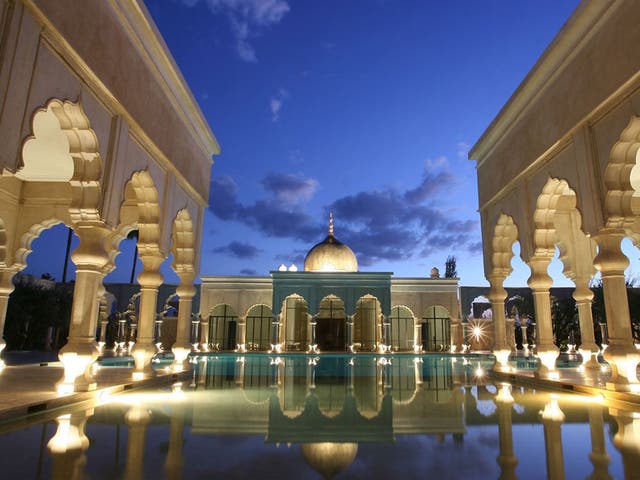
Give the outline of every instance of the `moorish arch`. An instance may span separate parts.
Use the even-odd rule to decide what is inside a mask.
[[[518,229],[511,216],[501,212],[493,231],[493,235],[491,239],[491,247],[490,268],[486,276],[490,284],[489,299],[491,303],[494,332],[494,339],[493,350],[497,360],[496,367],[500,369],[508,369],[508,358],[511,350],[507,335],[506,328],[505,302],[507,295],[504,285],[504,281],[512,272],[511,261],[514,255],[513,246],[518,239]]]
[[[605,191],[605,205],[604,209],[605,225],[595,236],[598,246],[598,253],[593,263],[601,273],[608,332],[608,346],[603,355],[612,367],[612,375],[606,387],[618,390],[640,390],[636,368],[640,360],[640,355],[634,346],[624,273],[629,261],[621,250],[621,241],[628,235],[637,245],[640,240],[640,172],[640,117],[634,115],[611,149],[604,177]]]
[[[333,294],[330,294],[323,298],[320,303],[317,315],[314,317],[315,323],[315,335],[311,335],[320,350],[321,351],[345,351],[347,347],[347,315],[345,309],[345,302],[339,297]]]
[[[421,340],[424,350],[429,351],[435,351],[446,352],[450,350],[451,343],[451,315],[446,307],[439,305],[433,305],[425,308],[422,318]]]
[[[245,322],[245,337],[244,342],[237,342],[241,344],[244,343],[247,351],[266,351],[269,349],[271,340],[271,333],[273,318],[273,312],[269,306],[262,304],[258,304],[251,307],[247,312]]]
[[[137,341],[132,353],[136,364],[134,375],[138,378],[151,373],[151,360],[157,352],[154,340],[154,328],[158,289],[164,280],[159,268],[166,257],[160,249],[160,241],[161,235],[159,197],[158,191],[148,170],[142,170],[132,174],[124,189],[124,199],[120,209],[120,223],[116,230],[111,234],[110,243],[112,248],[111,253],[113,259],[117,253],[112,253],[131,230],[138,230],[137,248],[143,267],[137,278],[141,292]]]
[[[413,351],[416,343],[416,321],[415,316],[409,307],[401,305],[392,307],[390,317],[390,327],[391,333],[390,344],[392,351]]]
[[[178,211],[174,219],[171,234],[171,252],[173,257],[172,268],[181,280],[176,290],[179,300],[178,318],[176,328],[176,340],[172,350],[176,359],[176,367],[183,363],[191,349],[192,326],[191,322],[192,302],[196,292],[193,284],[196,274],[194,229],[192,220],[188,210],[184,208]],[[205,341],[205,347],[209,344]]]
[[[283,301],[280,315],[283,326],[280,332],[280,338],[277,340],[284,345],[284,349],[288,351],[306,351],[308,347],[312,343],[312,330],[315,326],[315,322],[310,322],[308,311],[308,303],[300,294],[290,294]]]
[[[353,323],[351,344],[354,345],[354,351],[372,352],[377,349],[383,338],[380,301],[374,295],[368,294],[359,298],[356,304],[356,309],[353,318]]]
[[[65,377],[57,386],[60,392],[92,388],[93,383],[87,367],[98,357],[98,347],[95,340],[101,287],[102,273],[108,261],[104,240],[109,233],[101,215],[101,192],[102,161],[98,147],[98,139],[80,103],[54,99],[35,112],[31,120],[32,134],[22,144],[21,165],[13,176],[8,174],[0,184],[2,195],[11,190],[18,195],[5,207],[13,212],[13,221],[9,228],[13,242],[14,264],[13,272],[24,266],[33,241],[44,229],[61,222],[72,227],[81,243],[71,256],[77,268],[68,340],[58,355],[65,368]]]
[[[233,350],[236,346],[236,337],[238,322],[238,315],[229,304],[218,304],[212,308],[208,314],[209,318],[209,334],[208,343],[216,350]]]

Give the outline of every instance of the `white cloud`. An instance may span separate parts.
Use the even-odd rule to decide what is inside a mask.
[[[280,88],[276,94],[271,96],[270,101],[270,108],[272,115],[272,121],[276,123],[279,119],[280,112],[284,102],[289,96],[288,92],[284,89]]]
[[[224,14],[229,18],[231,29],[236,41],[236,50],[241,59],[247,62],[257,62],[256,51],[249,41],[255,27],[266,27],[279,23],[290,8],[287,0],[204,0],[213,14]],[[183,4],[189,7],[196,5],[201,0],[182,0]]]
[[[457,156],[462,159],[467,159],[468,154],[470,147],[470,145],[466,142],[462,141],[457,143]]]
[[[439,156],[432,159],[430,158],[424,161],[424,166],[426,170],[436,169],[440,169],[444,168],[448,166],[448,158],[445,156]]]

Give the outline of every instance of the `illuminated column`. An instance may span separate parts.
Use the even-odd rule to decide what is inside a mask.
[[[128,427],[128,436],[126,462],[124,477],[125,480],[139,480],[144,478],[144,457],[146,430],[150,420],[150,414],[147,409],[139,405],[134,405],[129,409],[125,415],[125,421]]]
[[[610,457],[606,450],[604,432],[603,416],[602,411],[602,406],[598,405],[591,405],[588,409],[590,429],[592,450],[588,456],[593,465],[593,471],[591,475],[587,477],[587,480],[613,480],[608,471],[608,466],[610,461]]]
[[[594,261],[594,265],[601,273],[608,331],[608,346],[604,353],[605,358],[611,366],[612,376],[607,384],[607,388],[623,391],[632,390],[636,391],[639,387],[636,369],[640,356],[634,346],[633,341],[624,272],[629,263],[627,258],[620,249],[621,242],[625,235],[623,230],[611,229],[604,229],[595,237],[599,247],[598,253]]]
[[[93,409],[85,411],[62,415],[56,418],[58,426],[56,433],[48,442],[47,447],[52,459],[52,467],[51,478],[54,480],[79,480],[84,478],[84,467],[86,463],[86,458],[85,453],[88,448],[90,443],[84,431],[86,423],[88,418],[93,415]]]
[[[59,352],[59,358],[64,367],[64,377],[56,386],[59,393],[69,393],[75,391],[85,391],[95,389],[96,385],[91,373],[91,365],[99,355],[98,345],[95,339],[98,314],[98,292],[104,275],[103,270],[109,259],[104,247],[104,240],[109,232],[102,224],[97,225],[86,223],[76,225],[75,232],[81,240],[77,249],[72,253],[71,257],[76,266],[76,275],[68,339],[67,343]]]
[[[382,343],[386,346],[385,350],[390,351],[391,349],[391,337],[390,324],[390,320],[381,313],[382,335]]]
[[[6,345],[3,336],[7,310],[10,295],[14,289],[12,279],[16,272],[12,269],[4,269],[0,269],[0,356]],[[0,368],[4,367],[5,363],[0,358]]]
[[[316,332],[317,322],[317,315],[315,315],[311,318],[310,323],[311,330],[310,333],[310,344],[312,349],[314,349],[317,344]]]
[[[511,386],[503,382],[495,398],[495,403],[497,407],[500,451],[497,461],[501,468],[500,480],[516,480],[515,471],[518,461],[514,453],[513,445],[512,424],[512,407],[514,400],[510,392]]]
[[[347,347],[349,351],[353,353],[354,351],[353,342],[354,342],[353,338],[354,326],[354,319],[355,315],[348,315],[346,320],[347,334]]]
[[[209,318],[210,317],[206,316],[201,319],[200,326],[200,330],[199,345],[201,350],[205,352],[209,351],[210,347],[209,346]]]
[[[278,315],[274,315],[272,322],[272,349],[278,351],[281,349],[280,343],[280,325]]]
[[[163,281],[163,277],[159,270],[163,258],[155,248],[148,248],[148,253],[146,245],[138,245],[143,268],[137,279],[141,289],[139,310],[137,342],[131,352],[135,362],[134,378],[139,379],[152,373],[151,361],[156,353],[156,347],[154,341],[154,324],[156,316],[156,309],[158,290]]]
[[[100,326],[99,349],[101,354],[103,349],[106,342],[106,331],[108,323],[108,319],[107,304],[105,296],[104,297],[105,292],[104,285],[102,285],[98,300],[99,304],[99,316]]]
[[[179,300],[178,316],[176,330],[176,341],[172,347],[172,351],[174,355],[174,361],[172,365],[173,370],[177,372],[184,370],[185,362],[192,348],[191,339],[191,332],[192,326],[191,322],[192,300],[196,291],[193,282],[195,275],[194,271],[193,272],[180,273],[180,283],[176,290]]]
[[[421,337],[420,332],[421,334],[420,328],[421,330],[421,325],[414,317],[414,325],[413,342],[413,346],[414,352],[417,352],[421,350],[421,345],[420,341]],[[453,325],[452,327],[451,334],[452,342],[454,342],[455,337],[453,333]]]
[[[238,316],[238,323],[237,346],[237,352],[246,352],[246,316]]]
[[[619,428],[613,439],[614,446],[620,451],[623,461],[625,476],[625,480],[636,480],[640,471],[640,417],[637,412],[633,412],[610,408],[609,412],[615,419]]]
[[[579,351],[583,359],[583,365],[587,368],[596,369],[600,368],[597,358],[597,354],[599,353],[599,349],[595,343],[595,338],[593,326],[592,310],[591,308],[593,296],[593,292],[588,286],[589,279],[578,281],[578,279],[574,279],[576,286],[573,296],[576,302],[579,318],[579,322],[581,338],[581,343]]]
[[[182,478],[182,468],[184,461],[183,449],[184,421],[184,412],[182,408],[174,406],[171,413],[170,422],[170,429],[169,446],[165,463],[166,478],[170,480],[177,480]]]
[[[544,427],[545,444],[547,468],[547,478],[557,480],[564,480],[563,454],[561,436],[561,426],[565,419],[565,415],[561,410],[556,399],[552,398],[541,413],[542,422]]]
[[[553,378],[558,376],[556,369],[555,364],[559,351],[553,341],[553,332],[549,290],[553,282],[546,271],[551,259],[545,257],[534,257],[528,262],[532,272],[528,282],[529,286],[533,292],[537,331],[537,353],[540,363],[537,374],[541,376]]]
[[[496,363],[494,368],[499,371],[505,371],[509,370],[508,361],[511,349],[507,341],[506,332],[505,309],[505,301],[507,293],[503,286],[505,275],[496,273],[489,277],[490,286],[489,297],[492,309],[492,316],[494,327],[494,337],[493,352],[496,358]]]

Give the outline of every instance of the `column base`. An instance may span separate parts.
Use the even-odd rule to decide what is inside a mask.
[[[6,345],[6,343],[2,340],[0,338],[0,355],[2,355],[2,351],[5,349]],[[0,370],[4,368],[6,365],[4,361],[0,357]],[[1,334],[0,336],[1,338]]]
[[[603,355],[612,368],[612,376],[606,384],[607,389],[615,391],[636,392],[640,393],[640,382],[637,375],[637,367],[640,362],[640,354],[631,343],[626,343],[621,345],[611,342]]]
[[[581,367],[585,369],[594,370],[599,370],[601,367],[597,360],[597,356],[599,352],[596,346],[596,349],[586,348],[587,349],[580,348],[578,351],[582,358],[582,363]]]
[[[172,370],[177,373],[185,370],[185,363],[188,357],[191,352],[190,346],[175,346],[171,348],[174,355],[174,361],[171,366]]]
[[[158,351],[156,345],[151,342],[143,341],[137,341],[131,350],[131,354],[134,359],[135,365],[133,375],[132,373],[133,380],[137,381],[154,375],[154,371],[152,367],[152,361]]]
[[[511,351],[510,349],[500,349],[498,350],[494,350],[493,353],[496,359],[496,361],[493,367],[494,371],[503,372],[510,372],[511,368],[508,362]]]
[[[536,356],[539,360],[539,365],[537,370],[534,374],[536,377],[541,378],[555,380],[559,379],[559,373],[556,369],[556,361],[559,354],[559,350],[555,345],[543,346],[538,345]]]

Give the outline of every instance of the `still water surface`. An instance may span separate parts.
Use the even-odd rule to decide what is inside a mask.
[[[2,478],[111,479],[209,478],[232,479],[297,479],[346,478],[529,479],[558,478],[577,479],[640,478],[640,414],[607,406],[597,399],[493,383],[485,373],[492,363],[484,357],[421,355],[374,356],[243,355],[200,356],[191,380],[159,391],[134,391],[103,398],[101,407],[60,412],[58,419],[2,426],[0,438],[0,464],[3,470]]]

